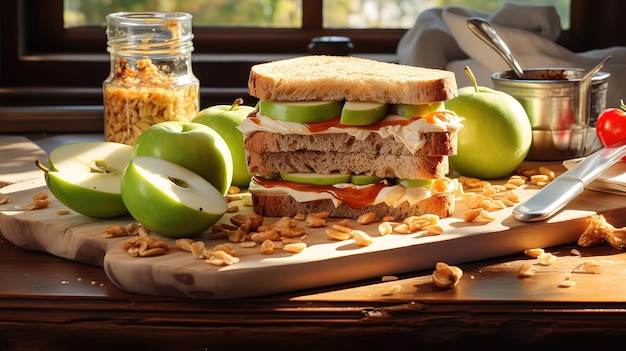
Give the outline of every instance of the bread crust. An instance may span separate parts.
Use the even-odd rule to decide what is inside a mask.
[[[352,135],[342,134],[284,135],[276,133],[256,132],[246,139],[245,146],[249,171],[253,174],[264,174],[284,172],[310,172],[326,174],[333,173],[374,175],[383,178],[433,179],[444,177],[449,171],[448,156],[456,153],[456,134],[445,132],[425,134],[425,145],[413,154],[402,144],[391,138],[383,138],[374,133],[364,140],[356,140]]]
[[[421,104],[447,100],[457,96],[457,88],[454,72],[390,63],[350,56],[335,56],[313,55],[259,64],[252,67],[249,75],[248,90],[251,95],[263,100],[280,101],[368,101],[397,104]]]
[[[286,194],[258,193],[252,193],[252,202],[254,212],[260,215],[271,217],[294,216],[297,214],[302,214],[306,215],[311,213],[328,212],[330,217],[339,218],[357,218],[364,213],[373,212],[379,217],[390,216],[396,220],[400,220],[412,216],[417,216],[425,214],[434,214],[442,218],[451,216],[454,211],[455,199],[454,194],[438,194],[418,202],[411,206],[408,202],[404,202],[400,206],[394,207],[389,206],[384,203],[373,205],[368,205],[357,209],[349,207],[347,204],[343,203],[335,207],[332,201],[328,199],[305,202],[298,202],[292,197]]]

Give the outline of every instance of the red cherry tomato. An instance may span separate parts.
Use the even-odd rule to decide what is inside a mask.
[[[622,139],[626,138],[626,106],[622,100],[621,102],[621,108],[609,108],[603,111],[598,117],[596,124],[596,132],[599,139],[604,146],[609,146]],[[626,156],[621,160],[626,161]]]

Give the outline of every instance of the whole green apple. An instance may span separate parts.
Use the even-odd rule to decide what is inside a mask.
[[[228,205],[221,192],[205,179],[191,170],[172,162],[154,157],[148,156],[140,156],[131,160],[123,173],[121,185],[123,202],[134,219],[149,230],[162,235],[172,237],[181,237],[197,235],[208,229],[222,217],[227,210]]]
[[[62,145],[52,150],[48,158],[49,170],[37,160],[36,164],[45,174],[45,181],[52,194],[63,204],[76,212],[90,217],[103,219],[116,217],[128,214],[121,196],[121,180],[124,169],[130,161],[132,152],[132,146],[123,144],[103,141],[104,142],[79,142]]]
[[[231,184],[233,169],[233,164],[231,152],[225,140],[214,130],[201,124],[188,122],[168,121],[155,124],[146,129],[136,140],[133,149],[133,158],[140,156],[152,156],[173,162],[194,171],[214,185],[225,196]]]
[[[243,139],[243,134],[237,128],[248,115],[248,114],[256,109],[251,106],[242,105],[243,99],[238,99],[231,105],[217,105],[206,108],[199,112],[192,122],[202,124],[211,128],[221,135],[228,145],[231,152],[233,163],[233,168],[232,185],[240,187],[248,187],[251,179],[251,175],[248,170],[247,165]]]
[[[475,82],[473,86],[463,87],[458,90],[458,96],[445,103],[446,108],[465,118],[464,126],[458,133],[458,143],[457,154],[449,158],[451,168],[458,174],[487,180],[501,178],[511,174],[515,169],[525,158],[530,148],[532,139],[532,131],[529,119],[522,105],[514,98],[506,93],[483,87],[478,87]]]

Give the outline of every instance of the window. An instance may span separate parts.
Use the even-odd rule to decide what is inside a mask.
[[[433,7],[450,6],[466,6],[485,13],[495,12],[502,4],[514,0],[476,0],[472,1],[446,0],[335,0],[313,1],[311,6],[306,8],[307,13],[303,14],[303,0],[202,0],[198,1],[180,0],[151,1],[141,0],[111,0],[107,1],[95,0],[64,0],[64,28],[105,25],[105,17],[107,13],[122,11],[158,11],[162,12],[177,11],[192,13],[194,17],[193,21],[196,28],[209,27],[218,28],[235,27],[282,28],[302,28],[303,17],[310,17],[308,12],[314,9],[322,14],[322,28],[380,29],[385,28],[406,29],[411,27],[421,12]],[[569,28],[570,0],[515,0],[522,3],[553,5],[561,16],[562,28]]]
[[[0,132],[25,129],[34,130],[35,126],[45,131],[66,130],[101,130],[101,116],[95,114],[102,103],[101,84],[108,74],[109,68],[104,23],[93,19],[80,19],[77,11],[71,10],[78,0],[56,0],[1,0],[0,6]],[[245,96],[249,67],[255,63],[307,52],[307,48],[312,38],[325,35],[337,35],[350,37],[355,47],[355,54],[393,60],[397,44],[419,9],[405,6],[416,4],[470,6],[477,3],[494,3],[494,1],[447,0],[443,3],[436,0],[320,0],[270,0],[275,3],[293,3],[297,5],[289,17],[295,24],[242,26],[228,24],[194,27],[194,71],[201,81],[201,105],[206,106],[217,103],[228,103],[236,97]],[[562,40],[564,45],[576,51],[622,44],[624,39],[618,36],[620,25],[619,14],[626,10],[626,2],[601,2],[590,0],[554,0],[560,8],[570,9],[571,29],[565,32]],[[91,106],[95,113],[86,118],[77,112],[76,123],[68,124],[58,123],[60,116],[72,115],[77,106]],[[24,108],[41,114],[48,111],[49,118],[36,117],[32,120],[15,117]],[[391,25],[377,17],[379,13],[395,14],[398,21]],[[388,7],[381,13],[376,5],[396,4],[401,11]],[[73,17],[75,24],[66,26],[64,16]],[[200,0],[178,0],[183,3],[200,5]],[[58,112],[45,106],[71,107]],[[162,1],[136,0],[137,3],[165,3]],[[350,11],[351,15],[332,16],[339,13],[342,5],[341,11]],[[247,3],[269,3],[269,0],[251,0]],[[204,0],[212,4],[222,3],[222,0]],[[115,0],[99,1],[93,3],[115,3]],[[356,3],[363,7],[344,7]],[[244,17],[243,22],[252,23],[249,17]],[[231,5],[242,0],[227,0]],[[12,105],[10,113],[5,109]],[[493,10],[485,7],[484,12]],[[43,107],[32,108],[35,104]]]

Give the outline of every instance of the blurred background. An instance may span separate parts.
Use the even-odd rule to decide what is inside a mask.
[[[309,45],[314,38],[331,36],[348,38],[353,46],[351,54],[390,62],[398,62],[397,48],[400,40],[415,23],[421,13],[429,9],[447,6],[460,6],[487,14],[497,11],[507,0],[45,0],[1,0],[0,5],[0,133],[49,132],[101,132],[103,128],[102,101],[102,83],[111,71],[105,33],[106,14],[121,11],[181,11],[193,14],[194,49],[192,58],[194,74],[200,79],[200,102],[202,108],[218,104],[231,104],[235,98],[242,97],[247,105],[257,102],[247,94],[247,81],[250,68],[254,64],[301,55],[309,54]],[[562,29],[557,40],[558,44],[575,52],[626,44],[626,38],[623,34],[621,14],[626,13],[626,2],[589,0],[516,0],[517,3],[555,6]]]

